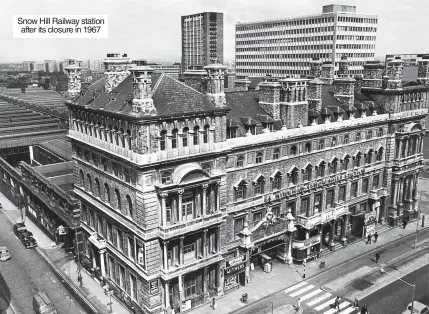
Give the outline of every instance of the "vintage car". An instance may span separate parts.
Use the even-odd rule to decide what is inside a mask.
[[[4,246],[0,246],[0,261],[5,261],[11,258],[11,256],[8,248]]]
[[[24,223],[20,222],[21,223],[16,223],[13,227],[13,231],[16,236],[19,237],[19,234],[25,231],[27,231],[26,227]]]
[[[33,296],[33,307],[36,313],[39,314],[56,314],[58,313],[54,305],[45,292],[38,292],[37,294]]]
[[[18,234],[18,238],[21,240],[24,238],[28,238],[33,237],[33,233],[27,230],[23,231]]]
[[[22,244],[23,244],[27,249],[37,247],[38,245],[36,240],[32,237],[25,237],[21,239]]]
[[[413,309],[412,314],[429,314],[429,307],[424,304],[420,302],[414,300],[413,305],[410,302],[409,304],[404,312],[401,313],[404,314],[411,314],[411,309]]]

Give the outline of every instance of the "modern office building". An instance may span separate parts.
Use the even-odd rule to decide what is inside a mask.
[[[207,12],[183,16],[181,16],[182,38],[182,74],[191,66],[206,66],[214,60],[222,64],[224,59],[223,17],[223,13]]]
[[[45,67],[44,71],[48,73],[51,73],[55,71],[59,71],[59,66],[57,61],[55,60],[44,60],[44,63]]]
[[[282,77],[308,75],[310,70],[309,64],[312,58],[319,58],[322,62],[329,61],[335,65],[335,74],[338,70],[338,63],[342,55],[347,55],[350,62],[349,75],[362,74],[364,62],[373,60],[375,54],[377,27],[378,19],[377,15],[357,13],[355,6],[335,5],[323,6],[322,14],[257,22],[237,23],[236,28],[236,70],[237,76],[264,76],[268,74],[278,77]]]
[[[178,77],[179,79],[181,63],[168,64],[148,63],[147,65],[154,69],[154,72],[157,73],[164,73],[177,79]]]
[[[34,61],[23,61],[24,72],[25,71],[26,71],[30,72],[36,69],[36,62]]]

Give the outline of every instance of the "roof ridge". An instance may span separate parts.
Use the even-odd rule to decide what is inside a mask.
[[[165,73],[161,73],[161,74],[156,83],[153,89],[152,90],[152,96],[155,93],[157,89],[160,84],[160,83],[165,75]]]

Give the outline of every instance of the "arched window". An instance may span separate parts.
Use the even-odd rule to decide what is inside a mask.
[[[183,147],[187,147],[188,146],[188,142],[189,128],[185,127],[183,130],[182,145]]]
[[[211,171],[211,167],[210,166],[206,164],[207,165],[204,165],[202,169],[205,170],[210,176]]]
[[[272,176],[272,190],[277,190],[281,189],[282,177],[281,173],[279,172],[277,172],[273,178]]]
[[[177,143],[178,131],[177,129],[173,129],[171,139],[171,148],[173,149],[177,148]]]
[[[330,174],[336,174],[338,170],[338,159],[336,158],[334,158],[331,162],[329,166]]]
[[[244,158],[243,156],[239,156],[237,159],[237,167],[243,167],[244,165]]]
[[[110,190],[108,185],[106,182],[104,185],[104,201],[110,204],[111,204],[110,194]]]
[[[325,171],[326,163],[322,161],[317,167],[317,177],[324,177],[325,175]]]
[[[164,172],[162,175],[162,184],[167,184],[171,183],[171,173],[169,172]]]
[[[382,147],[378,150],[376,158],[378,162],[379,161],[382,161],[384,158],[384,148]]]
[[[360,152],[354,157],[352,158],[354,158],[353,162],[353,166],[356,167],[360,167],[361,163],[361,159],[362,155]]]
[[[343,140],[343,144],[348,144],[349,142],[349,135],[344,135]]]
[[[126,195],[126,203],[127,215],[131,217],[133,217],[133,206],[131,198],[129,195]]]
[[[100,183],[98,179],[96,177],[95,182],[95,195],[96,197],[100,197]]]
[[[342,161],[341,166],[341,168],[343,171],[348,169],[350,161],[350,156],[347,155]]]
[[[311,152],[311,143],[306,143],[305,146],[305,152],[307,153]]]
[[[86,184],[87,184],[86,190],[87,190],[92,193],[92,183],[91,176],[88,172],[87,176],[87,180]]]
[[[262,152],[258,152],[256,155],[256,164],[258,164],[262,163],[262,159],[263,155]]]
[[[307,165],[307,167],[303,169],[303,179],[304,183],[306,181],[311,181],[312,177],[312,167],[311,165]]]
[[[199,126],[195,126],[194,128],[193,141],[193,145],[199,145]]]
[[[264,184],[265,182],[263,176],[260,176],[254,183],[254,195],[264,194]]]
[[[365,156],[365,163],[367,164],[371,164],[372,160],[373,150],[369,150],[367,154]]]
[[[275,160],[279,159],[280,154],[280,150],[278,149],[274,149],[273,156],[273,160]]]
[[[203,140],[204,143],[208,143],[209,131],[209,125],[205,125],[204,127]]]
[[[81,187],[85,188],[85,180],[84,175],[82,170],[79,170],[80,178],[80,183]]]
[[[320,141],[319,139],[319,144],[318,145],[319,149],[324,149],[325,147],[325,141],[326,140],[322,139]]]
[[[333,137],[331,141],[331,147],[335,147],[337,143],[337,138],[335,137]]]
[[[246,184],[243,180],[235,189],[235,199],[238,200],[246,198]]]
[[[166,130],[162,130],[160,133],[160,150],[165,150],[166,148],[166,140],[167,132]]]
[[[294,144],[290,149],[290,155],[295,156],[297,153],[297,148]]]
[[[298,180],[299,172],[297,168],[294,168],[290,174],[290,180],[289,185],[296,185],[298,184]]]
[[[122,208],[120,193],[118,189],[115,189],[115,204],[117,209],[121,210]]]

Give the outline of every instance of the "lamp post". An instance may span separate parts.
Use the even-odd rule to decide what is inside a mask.
[[[380,269],[381,273],[387,273],[392,276],[408,285],[408,286],[412,287],[412,295],[411,308],[411,312],[409,313],[413,313],[414,307],[415,288],[415,285],[409,283],[401,278],[397,277],[397,276],[390,273],[384,270],[383,267]]]
[[[292,215],[291,210],[289,207],[288,210],[286,217],[286,231],[289,236],[288,250],[287,253],[286,262],[287,264],[291,264],[292,262],[292,235],[295,230],[296,232],[295,222],[296,218]]]
[[[419,193],[419,199],[418,208],[419,206],[417,213],[416,230],[414,244],[414,249],[418,248],[417,247],[418,230],[419,223],[420,217],[420,209],[421,197],[421,193]]]

